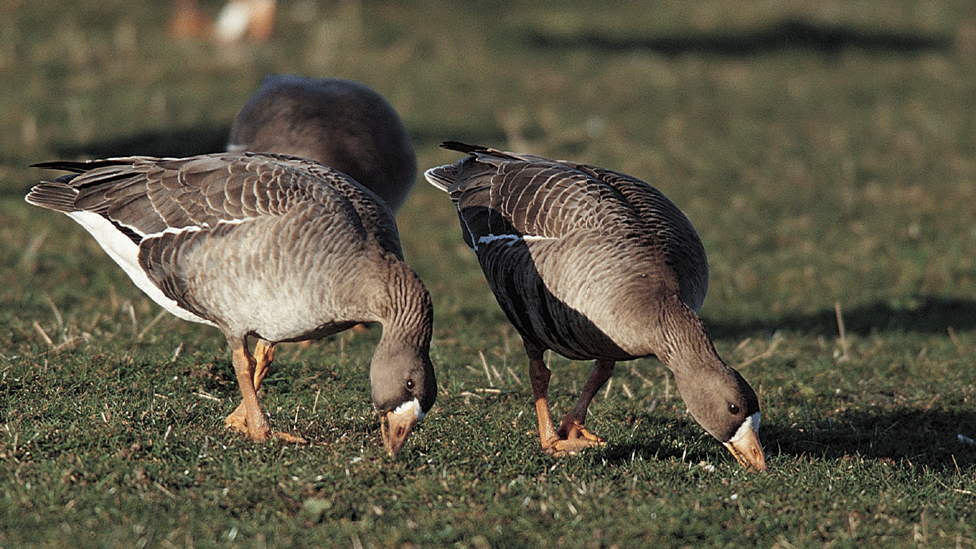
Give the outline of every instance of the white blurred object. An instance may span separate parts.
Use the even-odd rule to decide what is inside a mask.
[[[246,37],[252,40],[260,42],[268,40],[273,32],[276,8],[276,0],[230,0],[221,11],[214,26],[214,35],[221,42],[229,43],[239,41]]]
[[[276,14],[276,0],[229,0],[214,22],[200,9],[197,0],[175,0],[176,11],[170,23],[170,33],[177,38],[213,38],[223,43],[232,43],[247,40],[262,42],[269,40],[273,33]]]

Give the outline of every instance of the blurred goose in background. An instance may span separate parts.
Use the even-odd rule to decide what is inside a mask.
[[[218,41],[226,43],[237,42],[245,38],[251,41],[260,43],[268,41],[273,34],[276,15],[276,0],[229,0],[219,14],[214,26],[214,34]]]
[[[432,408],[436,394],[436,380],[429,356],[433,312],[430,297],[418,276],[404,262],[392,212],[373,194],[342,173],[313,161],[276,155],[223,153],[176,159],[134,157],[84,162],[52,161],[35,166],[73,172],[54,181],[37,184],[26,197],[28,203],[65,213],[84,227],[147,295],[178,318],[219,327],[230,345],[243,403],[227,417],[226,426],[260,442],[273,435],[292,442],[305,442],[298,436],[271,431],[255,394],[272,363],[275,343],[328,336],[363,322],[380,322],[384,328],[370,365],[372,401],[381,418],[384,444],[390,455],[398,452],[415,424]],[[257,337],[253,356],[248,349],[248,337]]]
[[[417,166],[415,153],[403,124],[393,107],[379,94],[363,84],[341,79],[314,79],[291,75],[270,75],[265,77],[263,85],[243,106],[231,129],[228,150],[234,152],[247,151],[279,153],[312,159],[342,171],[378,195],[395,212],[400,208],[415,183]]]
[[[201,38],[209,36],[212,31],[212,21],[199,7],[197,0],[175,0],[174,4],[175,10],[169,22],[169,31],[171,36],[178,39]]]
[[[273,33],[276,16],[276,0],[230,0],[224,5],[215,22],[199,7],[198,0],[174,0],[175,10],[169,24],[170,33],[174,38],[183,39],[193,38],[204,39],[212,38],[224,43],[234,43],[246,39],[255,42],[267,42]]]
[[[432,168],[424,175],[433,186],[448,192],[458,211],[464,240],[475,252],[489,285],[502,309],[521,335],[528,356],[542,448],[554,455],[570,454],[605,442],[583,426],[590,401],[611,375],[615,362],[653,355],[672,371],[680,393],[694,419],[728,448],[742,465],[766,471],[765,457],[758,438],[759,399],[748,383],[719,357],[697,313],[705,297],[709,272],[704,249],[691,223],[676,206],[655,188],[633,177],[602,168],[450,142],[441,146],[470,155],[458,163]],[[574,360],[595,360],[595,365],[576,405],[554,430],[547,396],[550,373],[542,357],[547,348]]]

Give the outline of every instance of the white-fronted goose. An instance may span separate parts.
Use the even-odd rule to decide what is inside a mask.
[[[246,39],[256,42],[267,42],[273,34],[276,12],[276,0],[229,0],[221,10],[216,23],[200,8],[198,0],[175,0],[175,10],[169,25],[170,35],[177,39],[214,39],[227,44],[238,42]]]
[[[273,34],[276,16],[276,0],[229,0],[222,9],[214,25],[214,35],[218,41],[225,43],[234,43],[246,39],[260,43],[267,42]]]
[[[53,161],[35,166],[73,172],[35,186],[26,197],[28,203],[65,213],[87,229],[138,286],[156,302],[180,318],[218,327],[229,340],[243,404],[227,417],[226,425],[260,442],[270,435],[301,443],[300,437],[271,432],[255,394],[272,361],[275,343],[327,336],[362,322],[381,322],[383,331],[370,365],[372,401],[381,418],[384,443],[391,455],[399,451],[414,425],[429,411],[436,397],[436,382],[429,356],[432,321],[432,302],[421,280],[404,262],[392,212],[376,196],[339,171],[308,160],[277,155],[224,153],[173,159],[135,157],[83,162]],[[251,335],[258,338],[253,357],[246,341]]]
[[[342,171],[378,195],[396,212],[404,202],[416,179],[416,156],[405,129],[395,110],[379,93],[360,83],[338,79],[314,79],[291,75],[270,75],[265,77],[262,87],[245,103],[232,126],[228,148],[230,152],[250,151],[280,153],[312,159]]]
[[[583,427],[588,404],[612,373],[615,362],[654,355],[673,372],[678,390],[695,420],[727,446],[742,465],[765,471],[765,457],[758,438],[759,399],[745,380],[719,357],[697,313],[707,292],[707,264],[703,246],[687,217],[657,189],[633,177],[597,167],[493,150],[449,141],[441,146],[470,155],[458,163],[429,169],[425,175],[431,184],[449,193],[458,210],[465,242],[475,251],[489,285],[504,312],[522,336],[528,356],[542,447],[554,455],[570,454],[604,442]],[[550,372],[542,358],[547,348],[574,360],[595,360],[595,365],[578,402],[554,431],[547,399]]]

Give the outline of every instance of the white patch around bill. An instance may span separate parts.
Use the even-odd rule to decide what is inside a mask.
[[[409,412],[412,410],[418,422],[423,419],[425,414],[422,410],[418,398],[413,399],[403,403],[396,408],[391,414],[398,415],[409,415]]]
[[[760,413],[756,412],[745,420],[733,436],[729,441],[731,443],[735,443],[742,439],[750,430],[758,432],[760,421]]]
[[[145,293],[154,301],[168,311],[181,319],[213,326],[214,324],[180,307],[177,302],[169,298],[150,280],[138,262],[139,247],[108,220],[99,214],[87,211],[75,211],[66,213],[88,231],[106,252],[126,273],[139,289]]]

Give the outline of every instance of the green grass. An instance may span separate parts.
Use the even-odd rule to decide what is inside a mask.
[[[168,39],[169,1],[62,3],[38,0],[0,6],[0,283],[0,547],[637,547],[972,546],[976,541],[976,160],[976,14],[966,2],[915,1],[566,3],[554,9],[539,2],[280,2],[279,34],[270,44],[230,47]],[[689,418],[665,369],[652,358],[623,364],[592,406],[587,426],[610,441],[606,447],[561,460],[540,453],[522,343],[493,301],[472,253],[464,247],[448,198],[420,181],[398,217],[405,253],[430,288],[437,309],[432,354],[439,380],[438,404],[396,459],[385,457],[368,395],[367,364],[380,331],[342,334],[306,348],[283,345],[261,400],[275,428],[302,433],[313,445],[252,444],[222,429],[238,395],[226,344],[219,332],[167,316],[137,290],[82,229],[65,217],[26,206],[21,197],[44,173],[26,165],[54,158],[133,154],[182,155],[219,150],[236,111],[268,71],[339,76],[364,81],[388,97],[407,122],[423,168],[458,159],[436,143],[457,139],[599,164],[643,177],[669,195],[695,223],[709,254],[712,285],[702,313],[722,354],[760,393],[769,474],[748,474]],[[557,414],[570,408],[590,366],[554,357],[552,395]],[[783,28],[804,34],[778,40]],[[202,2],[211,14],[221,3]]]

